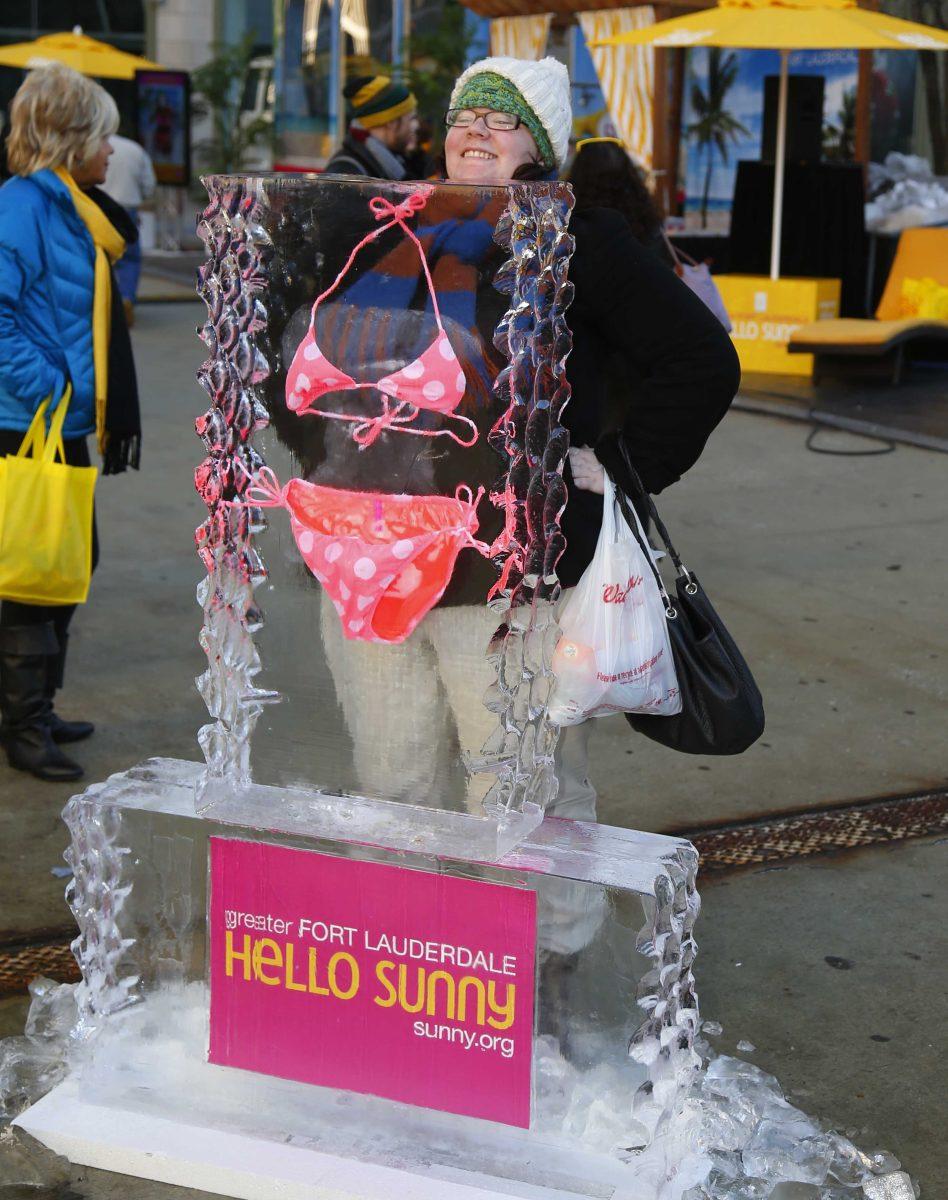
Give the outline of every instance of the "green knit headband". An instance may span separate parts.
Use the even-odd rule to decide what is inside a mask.
[[[468,80],[454,102],[456,108],[481,108],[510,113],[518,116],[532,135],[543,163],[549,165],[554,164],[555,158],[549,136],[533,110],[529,105],[518,88],[508,79],[496,73],[484,71],[475,75]]]

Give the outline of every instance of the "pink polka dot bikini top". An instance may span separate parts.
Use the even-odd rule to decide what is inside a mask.
[[[466,447],[474,445],[479,436],[475,422],[455,412],[466,391],[466,378],[444,327],[427,259],[418,237],[405,222],[425,206],[429,192],[419,190],[397,205],[377,195],[368,202],[375,219],[385,222],[357,243],[333,283],[315,299],[307,332],[297,349],[286,378],[286,402],[289,409],[299,415],[310,414],[353,423],[352,438],[363,448],[370,446],[384,429],[429,437],[447,436]],[[315,338],[315,316],[321,303],[337,290],[361,250],[396,225],[417,247],[428,288],[438,332],[432,344],[414,361],[376,381],[358,381],[327,360]],[[373,387],[382,394],[382,412],[374,417],[322,410],[314,406],[328,393]],[[411,427],[421,410],[440,413],[465,426],[466,437],[449,428],[434,430]]]

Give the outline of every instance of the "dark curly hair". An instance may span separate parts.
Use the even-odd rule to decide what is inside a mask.
[[[567,178],[574,191],[577,211],[593,207],[605,207],[619,211],[626,219],[635,238],[644,244],[652,242],[658,235],[661,225],[661,215],[647,187],[644,176],[623,147],[615,142],[594,142],[580,148],[575,156]]]

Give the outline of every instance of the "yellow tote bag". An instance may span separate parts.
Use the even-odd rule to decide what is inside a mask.
[[[45,419],[51,397],[41,404],[16,456],[0,457],[0,598],[36,605],[66,605],[86,602],[91,577],[93,501],[97,467],[72,467],[65,463],[62,432],[72,388],[68,385],[46,432]]]

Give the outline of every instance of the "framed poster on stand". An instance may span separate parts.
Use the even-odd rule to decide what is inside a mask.
[[[135,73],[139,140],[152,159],[158,183],[165,186],[187,187],[190,182],[191,169],[190,118],[190,80],[187,72],[166,70],[142,70]]]

